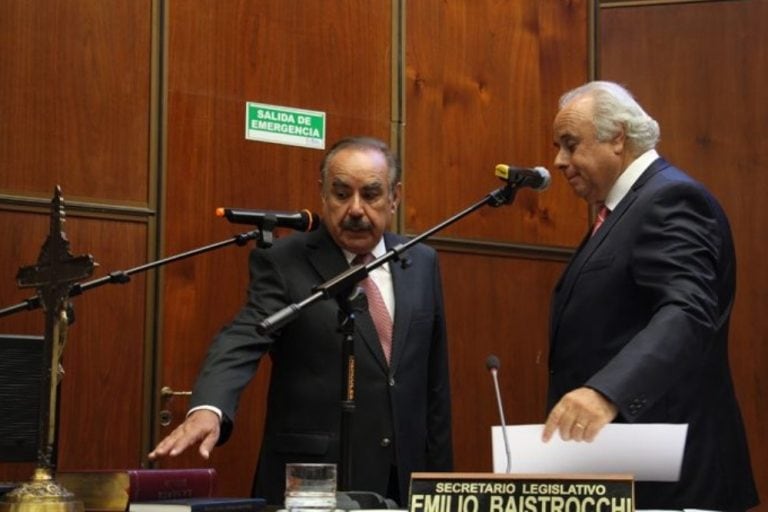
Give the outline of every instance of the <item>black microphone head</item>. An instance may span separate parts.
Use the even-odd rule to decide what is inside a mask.
[[[298,211],[252,210],[245,209],[225,208],[221,207],[216,209],[216,216],[225,217],[230,222],[257,226],[261,229],[272,229],[278,227],[290,228],[299,231],[312,231],[318,229],[321,222],[320,216],[306,209]]]
[[[313,231],[318,229],[321,223],[321,219],[319,215],[313,212],[308,211],[307,209],[302,212],[307,214],[307,228],[303,231]]]
[[[545,190],[549,187],[551,180],[551,176],[549,171],[545,168],[541,166],[538,166],[533,169],[541,176],[542,180],[541,184],[534,189],[541,191]]]
[[[492,354],[487,357],[486,362],[486,366],[488,370],[498,370],[500,366],[500,362],[499,358],[495,355]]]
[[[512,166],[504,164],[498,164],[495,169],[495,175],[501,179],[517,187],[528,187],[538,191],[542,191],[549,187],[551,179],[550,173],[546,168],[539,166],[532,168],[525,168]]]

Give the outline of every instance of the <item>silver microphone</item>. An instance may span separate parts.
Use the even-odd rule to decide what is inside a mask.
[[[509,441],[507,435],[505,417],[502,404],[501,396],[498,379],[498,370],[500,366],[500,362],[498,357],[492,354],[487,357],[486,362],[486,366],[492,376],[500,419],[501,423],[503,440],[506,454],[506,473],[511,473],[511,451]]]

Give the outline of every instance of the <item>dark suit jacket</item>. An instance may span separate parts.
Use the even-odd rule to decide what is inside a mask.
[[[255,327],[262,319],[288,305],[302,301],[313,293],[313,288],[349,268],[343,254],[323,226],[317,232],[294,234],[277,241],[272,248],[252,250],[250,260],[251,281],[247,302],[233,322],[215,338],[191,398],[191,405],[215,405],[224,412],[221,443],[229,436],[241,391],[256,371],[260,358],[269,352],[272,365],[264,433],[253,493],[267,498],[270,504],[283,504],[285,462],[339,462],[340,403],[342,395],[342,335],[338,330],[338,302],[323,299],[304,309],[296,319],[268,337],[257,335]],[[452,469],[451,422],[448,364],[440,273],[435,250],[418,243],[402,255],[411,263],[406,269],[393,262],[391,268],[396,306],[391,367],[387,366],[370,314],[357,315],[354,346],[356,362],[355,403],[351,432],[352,470],[352,490],[375,492],[385,497],[391,465],[398,466],[401,497],[406,499],[411,471],[447,471]],[[387,249],[405,240],[390,233],[384,235]]]
[[[594,236],[583,241],[555,288],[551,311],[549,409],[567,392],[584,385],[598,390],[620,408],[617,422],[670,423],[690,424],[679,483],[636,482],[637,508],[696,508],[726,510],[745,509],[757,503],[742,420],[734,392],[728,361],[728,326],[735,285],[735,255],[729,224],[720,206],[705,188],[660,158],[645,171]]]

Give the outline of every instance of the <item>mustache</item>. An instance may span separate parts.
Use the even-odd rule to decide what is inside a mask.
[[[352,231],[370,231],[372,228],[372,224],[363,218],[347,218],[342,221],[341,225],[342,229]]]

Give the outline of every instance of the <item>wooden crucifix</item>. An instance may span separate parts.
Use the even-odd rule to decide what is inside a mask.
[[[50,232],[42,247],[36,264],[20,268],[17,274],[17,285],[22,288],[35,287],[45,314],[45,331],[42,360],[41,397],[36,471],[32,481],[8,493],[0,510],[15,512],[48,510],[57,512],[82,510],[82,503],[74,499],[71,494],[53,481],[57,455],[57,409],[58,387],[61,375],[60,363],[71,315],[70,291],[74,283],[91,275],[95,265],[91,255],[74,256],[70,253],[69,242],[62,228],[65,218],[65,209],[60,187],[56,185],[51,203]]]
[[[56,461],[56,429],[57,423],[56,412],[57,390],[60,377],[60,360],[70,320],[69,315],[70,304],[69,297],[71,288],[74,283],[91,275],[95,265],[90,255],[74,256],[70,253],[70,245],[62,226],[65,221],[64,203],[60,187],[56,186],[51,204],[50,232],[42,247],[36,264],[20,268],[17,274],[17,283],[21,288],[35,287],[45,314],[45,337],[43,353],[43,380],[41,384],[40,437],[38,447],[38,464],[43,467],[52,469]]]

